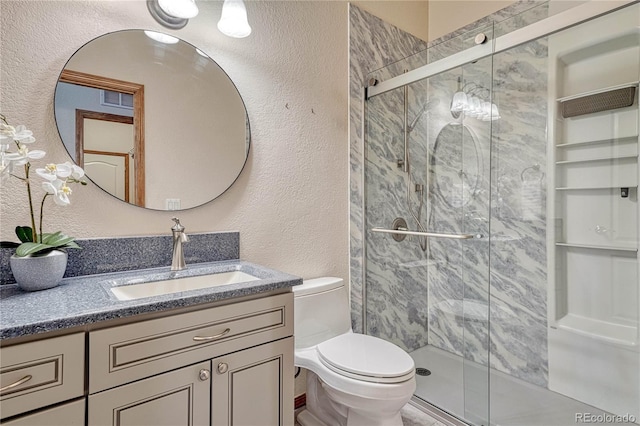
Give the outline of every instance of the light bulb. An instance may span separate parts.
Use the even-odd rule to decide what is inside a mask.
[[[199,11],[197,5],[195,4],[195,0],[158,0],[158,5],[163,11],[169,15],[177,18],[188,19],[195,17]]]
[[[491,118],[491,105],[492,104],[487,101],[483,101],[481,105],[482,112],[479,116],[478,118],[483,121],[489,121]]]
[[[240,38],[246,37],[251,34],[251,28],[248,22],[246,10],[245,6],[242,0],[225,0],[222,8],[221,17],[217,25],[218,29],[224,34],[231,37]]]
[[[465,93],[461,91],[460,91],[454,94],[452,101],[450,110],[452,111],[450,112],[462,112],[467,104],[467,97]]]
[[[492,103],[491,106],[491,111],[490,120],[493,121],[500,119],[501,117],[499,113],[498,108],[495,104]]]

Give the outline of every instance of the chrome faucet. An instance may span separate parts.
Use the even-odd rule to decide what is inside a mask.
[[[173,236],[173,249],[171,269],[173,271],[181,270],[186,267],[186,263],[184,258],[183,243],[190,241],[187,235],[184,231],[185,227],[181,225],[178,218],[175,217],[171,219],[175,222],[175,225],[171,228]]]

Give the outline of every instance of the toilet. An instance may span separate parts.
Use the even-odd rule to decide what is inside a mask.
[[[302,285],[293,287],[294,297],[295,366],[307,369],[307,386],[306,409],[298,414],[297,421],[303,426],[402,426],[400,410],[411,398],[416,388],[414,361],[406,352],[394,344],[378,338],[353,332],[351,326],[348,289],[341,278],[325,277],[303,281]]]

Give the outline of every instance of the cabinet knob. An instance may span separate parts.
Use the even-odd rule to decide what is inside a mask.
[[[210,371],[206,369],[201,369],[199,373],[199,378],[201,381],[205,381],[209,379],[210,375]]]
[[[217,367],[217,370],[219,374],[223,374],[227,372],[228,370],[228,364],[224,363],[219,363]]]

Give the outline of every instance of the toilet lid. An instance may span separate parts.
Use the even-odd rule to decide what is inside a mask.
[[[413,359],[403,350],[394,344],[372,336],[354,333],[347,333],[330,339],[317,345],[319,357],[323,364],[337,373],[360,380],[381,383],[398,383],[409,379],[414,376],[415,366]]]

